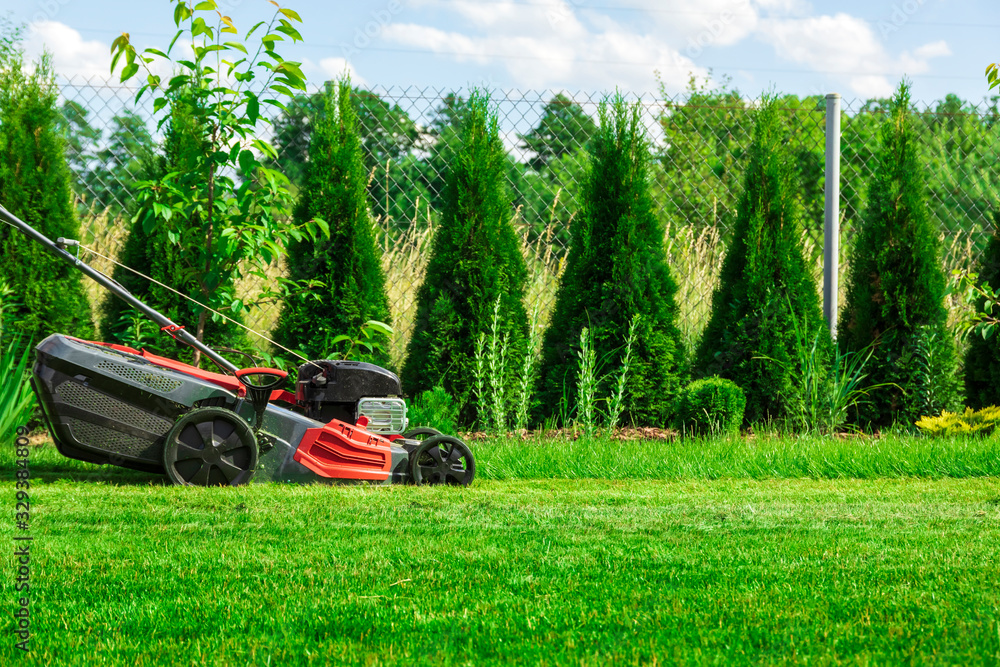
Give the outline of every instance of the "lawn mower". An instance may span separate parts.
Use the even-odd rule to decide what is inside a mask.
[[[472,452],[461,439],[426,428],[407,430],[406,406],[397,375],[373,364],[341,360],[310,360],[298,367],[294,393],[283,388],[288,373],[275,368],[239,368],[184,329],[69,252],[79,241],[60,238],[52,241],[0,206],[0,219],[44,246],[52,255],[67,261],[156,323],[166,335],[201,352],[224,372],[214,372],[119,344],[83,340],[53,333],[36,346],[31,384],[56,447],[64,456],[98,464],[107,464],[167,475],[174,484],[205,486],[245,484],[250,481],[361,483],[470,484],[476,471]]]

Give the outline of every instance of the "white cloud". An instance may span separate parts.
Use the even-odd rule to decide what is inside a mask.
[[[922,74],[930,69],[930,59],[951,53],[944,41],[924,45],[911,53],[903,51],[897,58],[890,55],[867,21],[847,14],[839,13],[793,20],[773,19],[762,21],[759,35],[773,46],[779,57],[800,64],[842,80],[857,94],[866,97],[888,96],[894,88],[893,82],[906,74]]]
[[[776,14],[793,15],[805,15],[812,9],[806,0],[754,0],[754,4],[759,8]]]
[[[669,0],[650,4],[647,9],[650,18],[656,27],[657,33],[665,36],[674,44],[683,45],[685,50],[700,50],[710,45],[725,46],[737,43],[752,33],[759,21],[759,13],[753,0]]]
[[[454,32],[448,32],[432,27],[413,24],[400,24],[396,23],[385,27],[383,31],[383,36],[386,40],[405,46],[428,50],[435,53],[442,53],[453,56],[460,62],[471,60],[485,65],[490,59],[486,54],[490,40],[476,40],[460,33]]]
[[[318,70],[324,78],[324,80],[334,80],[338,79],[346,72],[350,77],[353,86],[366,85],[367,81],[360,75],[351,63],[344,58],[340,57],[329,57],[321,60],[317,66],[311,68]],[[308,60],[302,65],[313,65]]]
[[[384,27],[381,36],[387,43],[440,55],[453,61],[504,68],[515,86],[579,88],[593,90],[620,88],[646,91],[655,90],[654,70],[659,71],[669,93],[684,90],[690,75],[708,79],[706,64],[722,52],[727,59],[737,52],[726,47],[742,46],[753,37],[771,46],[780,60],[801,65],[806,72],[816,72],[817,78],[838,81],[860,96],[883,96],[890,93],[899,77],[929,72],[933,59],[951,55],[947,42],[936,41],[905,51],[889,52],[884,39],[870,22],[843,12],[818,16],[808,0],[634,0],[620,7],[617,0],[607,0],[600,9],[590,9],[578,0],[498,0],[485,3],[472,0],[408,0],[407,7],[437,18],[435,22],[392,23]]]
[[[660,70],[663,81],[672,89],[681,90],[686,85],[690,72],[705,78],[708,72],[668,43],[653,30],[650,34],[638,34],[601,14],[577,9],[565,0],[536,5],[513,2],[479,3],[461,1],[444,3],[439,0],[415,0],[414,5],[438,7],[456,12],[475,34],[444,30],[426,25],[394,23],[385,27],[382,36],[386,41],[403,46],[437,53],[460,62],[471,62],[481,65],[500,63],[505,67],[516,85],[530,87],[575,87],[610,90],[616,87],[637,90],[655,90],[654,70]]]
[[[952,52],[948,45],[944,40],[929,43],[917,48],[914,52],[914,56],[919,59],[925,60],[937,57],[951,56]]]
[[[65,77],[84,77],[104,80],[111,79],[110,68],[110,51],[108,45],[98,41],[85,41],[78,31],[60,22],[46,20],[30,23],[29,34],[24,43],[26,54],[35,60],[45,51],[51,54],[53,67],[56,73]]]

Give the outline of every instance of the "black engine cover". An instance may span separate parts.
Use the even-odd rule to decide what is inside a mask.
[[[298,370],[298,381],[299,399],[309,402],[336,403],[355,403],[363,397],[384,397],[401,395],[401,387],[398,377],[393,373],[376,365],[362,362],[335,360],[316,360],[300,366]]]
[[[363,362],[336,360],[316,360],[299,366],[296,399],[305,406],[306,416],[324,422],[334,419],[353,423],[357,416],[357,403],[361,398],[399,396],[402,392],[398,377],[393,373],[379,366]]]

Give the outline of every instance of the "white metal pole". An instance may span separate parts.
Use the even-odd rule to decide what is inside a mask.
[[[824,257],[824,315],[828,323],[831,335],[835,339],[837,335],[839,252],[840,147],[841,123],[840,117],[841,96],[836,93],[826,94],[826,131],[825,176]]]

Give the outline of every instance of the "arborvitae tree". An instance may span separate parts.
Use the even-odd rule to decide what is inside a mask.
[[[787,136],[774,99],[765,97],[753,115],[754,125],[732,241],[721,270],[720,283],[712,297],[712,314],[696,352],[696,370],[702,376],[718,375],[738,383],[747,397],[745,421],[751,423],[767,420],[785,421],[796,416],[801,399],[802,372],[796,352],[798,335],[809,348],[816,341],[822,368],[831,350],[831,340],[820,309],[817,288],[801,249],[802,230],[795,195],[794,161],[785,144]]]
[[[425,279],[418,292],[416,317],[402,376],[404,390],[413,397],[440,384],[463,405],[459,418],[468,425],[476,419],[479,410],[472,392],[475,340],[490,331],[496,300],[500,300],[498,337],[509,337],[509,359],[519,359],[524,350],[527,333],[527,318],[523,303],[527,277],[526,267],[512,222],[513,211],[506,181],[507,157],[500,137],[496,115],[490,111],[488,95],[475,91],[461,111],[461,144],[448,168],[441,224],[436,231]]]
[[[946,326],[947,313],[943,301],[947,284],[939,262],[939,235],[929,216],[925,200],[923,172],[918,160],[918,141],[911,118],[909,88],[904,81],[893,98],[881,127],[881,138],[863,222],[851,256],[846,305],[840,320],[838,342],[845,350],[862,350],[874,345],[873,355],[868,364],[866,382],[876,385],[857,412],[861,426],[883,426],[898,421],[911,426],[920,417],[956,407],[961,400],[954,342]]]
[[[310,143],[305,179],[294,214],[296,222],[301,224],[311,219],[323,219],[329,226],[330,238],[314,241],[304,239],[290,245],[288,259],[289,277],[295,280],[315,279],[324,283],[319,300],[311,293],[295,294],[286,299],[274,338],[287,347],[303,351],[307,356],[318,357],[331,353],[330,342],[337,334],[355,336],[366,321],[375,320],[389,323],[390,312],[366,187],[368,178],[349,79],[338,83],[336,99],[330,93],[323,97],[324,108],[317,116]],[[386,365],[389,357],[385,354],[376,361]]]
[[[204,303],[197,275],[193,274],[185,259],[185,249],[173,242],[161,225],[146,229],[138,215],[127,236],[118,259],[123,264]],[[168,171],[192,170],[196,152],[205,150],[204,131],[191,109],[181,104],[175,104],[168,125],[162,155],[159,159],[149,158],[136,169],[153,179]],[[193,333],[202,310],[200,306],[131,272],[116,266],[111,276],[134,295]],[[170,339],[152,329],[150,341],[135,341],[130,326],[138,314],[119,298],[109,293],[102,304],[100,326],[102,338],[109,341],[142,342],[151,348],[165,351],[189,361],[195,353],[183,344],[171,344]],[[245,333],[240,327],[230,322],[207,318],[202,341],[213,347],[247,348],[248,342]],[[234,277],[230,277],[227,288],[231,293]],[[226,313],[235,320],[239,315]]]
[[[594,346],[605,380],[598,389],[598,396],[608,396],[623,361],[626,340],[633,317],[639,319],[626,386],[625,422],[662,426],[670,416],[673,402],[681,387],[684,352],[677,325],[676,284],[670,273],[664,250],[664,227],[655,214],[648,181],[649,149],[638,108],[618,96],[600,106],[600,124],[591,143],[591,165],[583,187],[581,215],[571,228],[571,244],[550,327],[544,337],[537,396],[540,404],[535,414],[542,419],[552,415],[566,397],[566,415],[575,401],[578,364],[574,346],[585,326],[593,333]]]
[[[966,402],[969,406],[978,409],[989,406],[1000,405],[1000,336],[993,330],[988,338],[974,334],[970,336],[970,343],[965,358],[965,380]],[[980,261],[978,276],[979,286],[987,285],[995,291],[1000,287],[1000,208],[994,212],[994,230]],[[986,305],[986,297],[979,297],[975,304],[977,312],[982,312]]]
[[[0,40],[0,202],[11,212],[50,238],[79,238],[79,228],[74,209],[70,185],[71,175],[64,154],[64,141],[59,130],[58,92],[48,57],[42,57],[31,72],[25,72],[22,54],[14,40]],[[82,274],[67,263],[52,256],[39,244],[7,225],[0,225],[0,278],[14,290],[16,307],[11,315],[25,336],[36,343],[49,334],[56,332],[83,337],[93,337],[93,317],[81,282]]]

